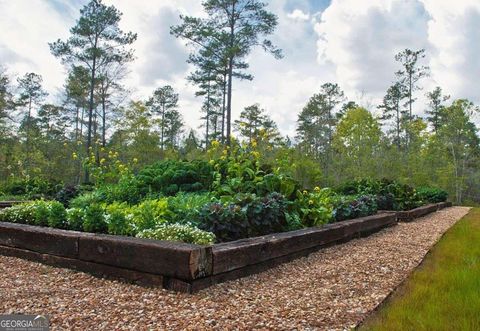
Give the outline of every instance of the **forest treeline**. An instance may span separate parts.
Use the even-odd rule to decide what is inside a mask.
[[[59,59],[68,71],[61,94],[54,103],[46,102],[48,95],[43,86],[43,76],[31,72],[15,78],[6,66],[0,68],[0,185],[32,178],[39,178],[73,185],[91,182],[88,163],[102,164],[109,153],[118,153],[119,161],[130,162],[135,170],[162,159],[201,159],[207,157],[205,151],[212,144],[232,145],[244,141],[259,147],[262,162],[283,168],[306,187],[332,186],[354,178],[392,178],[417,186],[428,185],[445,188],[457,203],[480,202],[480,146],[478,132],[473,120],[479,108],[467,99],[452,100],[439,86],[431,91],[423,90],[422,85],[430,70],[424,65],[425,51],[406,49],[395,56],[398,68],[381,104],[367,107],[347,98],[338,83],[324,83],[302,108],[289,110],[298,114],[295,138],[282,136],[273,120],[255,100],[242,111],[238,119],[232,119],[234,81],[254,79],[248,72],[247,56],[253,48],[259,47],[277,59],[282,59],[282,51],[267,38],[275,31],[279,19],[259,0],[206,0],[203,5],[207,15],[200,17],[181,16],[181,24],[171,27],[171,33],[185,42],[191,51],[188,61],[195,69],[185,78],[197,88],[196,96],[204,101],[197,113],[203,124],[196,130],[187,130],[182,116],[188,111],[179,107],[179,96],[172,86],[158,86],[146,100],[131,100],[129,91],[124,85],[130,63],[135,60],[134,49],[136,33],[122,31],[119,26],[122,15],[114,6],[107,6],[100,0],[93,0],[81,9],[77,22],[70,30],[69,38],[49,43],[52,55]],[[420,105],[417,99],[424,94],[428,104]],[[413,109],[423,109],[424,117],[414,114]],[[188,116],[193,116],[189,108]]]

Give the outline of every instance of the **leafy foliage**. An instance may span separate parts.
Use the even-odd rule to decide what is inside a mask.
[[[421,188],[417,188],[417,194],[420,200],[427,202],[434,203],[442,202],[446,201],[448,197],[448,193],[444,190],[438,188],[426,187],[419,187]]]
[[[357,198],[349,197],[341,197],[337,203],[334,210],[333,215],[336,222],[351,219],[372,215],[377,212],[377,202],[375,196],[369,195],[364,195]]]
[[[153,229],[148,229],[141,232],[137,234],[137,237],[154,239],[161,240],[179,241],[182,242],[203,245],[209,245],[215,243],[215,235],[209,232],[203,231],[193,226],[186,224],[163,224]]]
[[[281,194],[273,193],[263,197],[258,197],[253,194],[239,194],[223,202],[217,202],[206,205],[200,215],[200,228],[214,233],[219,241],[230,241],[249,237],[265,235],[271,233],[280,232],[288,230],[288,223],[286,214],[287,210],[287,201]]]

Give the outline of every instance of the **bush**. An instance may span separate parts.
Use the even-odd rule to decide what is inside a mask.
[[[107,233],[107,223],[106,223],[104,210],[101,205],[97,204],[92,204],[85,209],[83,224],[83,229],[85,232],[100,233]]]
[[[423,202],[437,203],[447,201],[448,195],[448,193],[444,190],[436,188],[430,187],[421,187],[417,189],[417,194],[420,200],[425,201]]]
[[[341,197],[335,207],[333,214],[335,221],[340,221],[362,217],[372,215],[377,213],[377,204],[375,196],[369,195],[365,195],[357,198],[351,197]]]
[[[171,196],[181,192],[191,192],[206,191],[210,189],[213,182],[213,168],[208,162],[197,160],[189,162],[187,161],[179,161],[170,160],[163,161],[147,167],[141,170],[136,177],[142,187],[143,193],[156,193]]]
[[[23,178],[14,180],[7,183],[2,190],[4,194],[24,196],[28,197],[29,199],[36,198],[53,198],[58,190],[59,191],[62,186],[61,182],[55,181],[51,181],[41,178],[36,177],[34,178]]]
[[[67,225],[68,229],[76,231],[83,231],[83,223],[85,215],[85,211],[79,208],[71,208],[66,210],[67,216]]]
[[[169,214],[168,207],[168,201],[164,198],[165,199],[149,200],[144,200],[141,204],[131,207],[132,215],[132,224],[134,232],[139,232],[148,229],[154,228],[160,224],[166,223]]]
[[[239,194],[222,203],[216,202],[206,205],[202,210],[200,214],[200,223],[199,227],[204,230],[214,233],[218,240],[222,242],[227,241],[279,232],[288,231],[290,223],[287,220],[287,208],[288,202],[283,196],[277,193],[273,193],[263,197],[258,197],[254,194]]]
[[[191,223],[198,226],[199,220],[199,215],[204,206],[210,203],[216,199],[209,193],[202,193],[204,194],[192,193],[185,194],[180,192],[178,195],[168,198],[168,208],[169,212],[167,216],[169,223]]]
[[[66,207],[69,205],[70,201],[79,195],[80,191],[77,186],[69,185],[65,185],[61,190],[56,193],[55,200],[59,201],[60,202]]]
[[[133,217],[131,209],[126,203],[117,203],[119,202],[108,205],[106,208],[106,219],[108,226],[108,233],[115,235],[134,235],[135,232],[132,226],[132,217]]]
[[[47,223],[49,227],[57,228],[61,229],[65,229],[68,227],[67,218],[67,214],[64,206],[62,203],[55,201],[51,201],[53,202],[50,202],[48,207],[49,211],[47,219]]]
[[[336,195],[332,190],[327,188],[321,189],[317,187],[311,192],[305,191],[301,192],[297,192],[297,198],[294,202],[293,207],[293,212],[296,213],[305,227],[319,226],[330,222],[333,218],[333,211],[336,199]]]
[[[350,181],[337,188],[337,192],[344,195],[374,195],[376,196],[378,208],[382,210],[407,210],[415,208],[421,205],[422,201],[417,194],[416,190],[411,186],[396,181],[385,179],[380,180],[362,179],[363,180]]]
[[[35,216],[35,210],[36,208],[34,203],[25,203],[21,204],[15,205],[14,206],[0,210],[0,222],[8,222],[24,224],[34,224]]]
[[[92,192],[88,192],[78,196],[72,200],[70,201],[69,206],[72,208],[86,209],[89,206],[93,204],[98,204],[104,201],[104,196],[102,196],[100,192],[96,191]]]
[[[39,200],[32,202],[34,205],[34,210],[35,208],[34,215],[33,224],[39,226],[48,226],[48,219],[50,215],[50,202],[49,202],[42,200]]]
[[[144,238],[148,238],[152,239],[163,240],[178,241],[188,243],[202,245],[209,245],[215,243],[215,235],[212,233],[200,230],[192,225],[184,224],[163,224],[153,229],[145,230],[137,234],[137,237]]]
[[[67,224],[66,221],[66,213],[65,209],[61,203],[54,201],[35,200],[35,201],[15,205],[9,208],[6,208],[0,211],[0,221],[6,222],[19,223],[41,226],[49,226],[59,228],[65,228]]]

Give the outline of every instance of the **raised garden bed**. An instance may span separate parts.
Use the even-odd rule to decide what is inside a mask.
[[[428,214],[447,207],[451,207],[453,203],[449,202],[440,202],[442,203],[438,203],[430,204],[426,205],[406,211],[398,211],[397,214],[397,218],[399,222],[410,222],[417,218],[424,216]]]
[[[19,257],[54,265],[88,272],[95,275],[119,278],[146,285],[162,286],[167,289],[191,293],[221,282],[246,276],[308,254],[323,247],[375,232],[385,227],[396,224],[396,213],[384,213],[371,216],[326,225],[319,228],[311,228],[206,246],[119,236],[103,235],[47,228],[21,224],[0,223],[0,254]]]
[[[16,204],[24,203],[27,201],[0,201],[0,209],[7,208],[11,207]]]

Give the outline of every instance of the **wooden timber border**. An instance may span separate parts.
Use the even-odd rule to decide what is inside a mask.
[[[398,212],[383,212],[375,215],[329,224],[322,227],[309,228],[293,231],[205,246],[165,241],[79,232],[20,224],[0,222],[0,254],[18,257],[55,266],[74,269],[102,277],[114,278],[149,286],[160,286],[170,290],[192,293],[216,284],[254,274],[311,253],[322,248],[370,234],[397,223]],[[409,212],[408,217],[418,217],[451,205],[447,203],[422,206]]]

